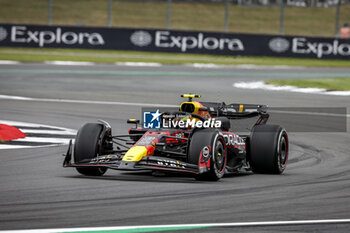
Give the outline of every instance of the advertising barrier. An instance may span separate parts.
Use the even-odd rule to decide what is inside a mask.
[[[160,52],[190,53],[240,56],[264,56],[287,57],[313,58],[324,59],[350,59],[350,40],[345,40],[330,38],[323,38],[296,36],[286,36],[264,35],[208,32],[168,30],[162,29],[101,28],[97,27],[77,27],[55,26],[21,25],[23,24],[0,24],[0,46],[15,47],[63,48],[103,49],[114,50],[126,50]]]

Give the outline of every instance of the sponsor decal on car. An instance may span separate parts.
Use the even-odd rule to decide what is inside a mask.
[[[206,146],[202,149],[202,153],[203,157],[207,158],[208,157],[210,153],[210,149]]]
[[[185,168],[185,163],[178,161],[169,160],[163,159],[159,159],[157,162],[157,164],[163,166],[170,167]]]
[[[241,146],[245,145],[245,143],[242,138],[235,134],[225,134],[223,135],[226,145],[230,146],[234,145]]]
[[[140,146],[144,146],[152,144],[155,141],[156,137],[157,136],[148,135],[147,136],[143,136],[135,145]]]

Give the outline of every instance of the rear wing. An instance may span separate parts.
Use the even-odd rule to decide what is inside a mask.
[[[256,117],[260,117],[256,124],[265,124],[269,117],[269,113],[268,115],[267,110],[268,109],[267,105],[245,104],[239,104],[235,103],[231,104],[219,103],[205,102],[201,102],[201,104],[207,108],[207,110],[212,117],[226,117],[229,119],[239,119]]]

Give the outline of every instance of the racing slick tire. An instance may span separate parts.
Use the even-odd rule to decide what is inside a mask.
[[[81,128],[79,130],[76,137],[74,149],[74,160],[78,165],[80,161],[81,162],[89,160],[97,156],[100,149],[99,143],[103,127],[101,124],[93,123],[87,123]],[[89,176],[102,176],[107,170],[107,168],[93,167],[92,168],[88,167],[77,167],[76,170],[81,174]]]
[[[288,158],[288,149],[289,151],[288,137],[287,133],[285,129],[278,125],[258,125],[253,128],[250,138],[249,143],[249,161],[251,166],[254,173],[273,174],[281,174],[285,170]]]
[[[223,137],[218,130],[208,129],[201,129],[196,131],[195,131],[191,138],[188,153],[188,162],[192,164],[200,166],[200,161],[206,159],[209,155],[210,170],[207,172],[199,174],[195,176],[196,180],[207,181],[216,181],[223,177],[225,170],[226,163],[227,159],[227,154],[226,150],[225,141]],[[204,155],[203,150],[209,150],[209,153],[207,153],[207,156]]]

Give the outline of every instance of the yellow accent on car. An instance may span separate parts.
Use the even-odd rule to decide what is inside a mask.
[[[143,146],[135,146],[131,148],[130,148],[124,156],[122,160],[125,161],[140,161],[143,157],[147,156],[148,152],[147,148]]]
[[[193,106],[193,110],[192,113],[197,114],[199,114],[199,110],[201,107],[200,103],[198,102],[183,102],[180,107],[180,111],[184,111],[183,106],[186,106],[186,104],[188,108],[188,105],[192,105]]]
[[[129,119],[129,121],[136,121],[136,119]]]
[[[243,110],[244,105],[240,105],[239,107],[239,111],[240,113],[244,111]]]
[[[184,94],[180,97],[187,98],[199,98],[202,96],[195,94]]]

